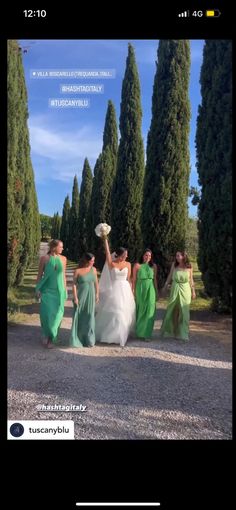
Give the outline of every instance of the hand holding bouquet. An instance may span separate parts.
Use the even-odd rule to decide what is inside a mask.
[[[104,223],[101,223],[97,225],[95,229],[95,232],[97,236],[102,238],[105,239],[106,239],[111,230],[111,228],[108,224]]]

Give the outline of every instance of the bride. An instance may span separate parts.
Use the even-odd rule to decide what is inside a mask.
[[[107,238],[104,236],[104,241],[106,257],[106,262],[102,271],[99,284],[100,294],[100,298],[95,319],[95,324],[96,340],[101,342],[118,344],[123,347],[126,343],[129,334],[134,327],[135,319],[135,303],[130,283],[131,275],[131,264],[125,260],[128,254],[126,248],[119,248],[115,253],[111,255]]]

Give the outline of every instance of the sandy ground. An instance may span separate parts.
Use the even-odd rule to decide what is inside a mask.
[[[153,338],[150,342],[129,339],[124,349],[114,345],[100,344],[93,348],[75,349],[68,347],[72,316],[72,304],[70,299],[66,302],[65,313],[59,337],[60,345],[48,351],[41,344],[42,336],[38,314],[39,304],[24,307],[24,312],[28,314],[29,320],[23,324],[10,324],[8,340],[8,416],[10,420],[39,419],[58,420],[73,419],[75,423],[75,439],[231,439],[232,373],[231,353],[232,327],[231,318],[211,313],[191,312],[190,341],[162,340],[158,338],[164,310],[158,307]],[[60,412],[39,411],[36,406],[43,405],[68,405],[73,404],[86,406],[86,411]],[[68,271],[68,280],[72,279],[72,271]]]

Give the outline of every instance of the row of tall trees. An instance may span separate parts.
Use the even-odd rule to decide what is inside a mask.
[[[112,250],[119,245],[128,246],[130,260],[136,260],[146,246],[153,249],[159,268],[159,281],[161,286],[169,270],[171,260],[175,252],[190,247],[195,256],[198,245],[196,234],[196,222],[190,223],[188,216],[189,177],[190,169],[189,143],[190,105],[189,99],[190,47],[188,40],[164,40],[159,43],[152,99],[152,118],[147,140],[147,158],[145,167],[141,124],[142,118],[139,77],[133,47],[129,45],[125,72],[122,87],[119,128],[120,132],[119,146],[114,104],[109,100],[105,121],[102,151],[95,164],[93,179],[89,163],[85,159],[79,198],[78,181],[74,180],[71,209],[68,196],[64,202],[61,232],[61,237],[71,258],[77,260],[83,251],[90,250],[95,252],[98,265],[103,263],[102,242],[94,235],[94,227],[101,222],[107,222],[112,226],[111,237]],[[214,298],[216,309],[229,309],[231,305],[232,247],[231,154],[231,42],[218,40],[205,42],[201,79],[202,104],[199,108],[196,141],[200,191],[193,187],[190,191],[194,204],[199,204],[199,254],[198,260],[207,293]]]
[[[90,204],[89,208],[81,209],[81,218],[77,224],[77,239],[73,241],[77,255],[86,248],[95,251],[98,264],[103,262],[102,244],[94,233],[94,227],[102,221],[112,225],[111,237],[112,249],[120,245],[128,246],[130,260],[136,260],[146,246],[153,249],[160,267],[160,284],[169,270],[170,260],[176,250],[184,248],[186,237],[186,229],[188,218],[189,153],[188,142],[190,114],[190,107],[188,95],[190,62],[190,54],[189,41],[160,41],[158,52],[158,62],[153,89],[151,125],[148,136],[146,172],[145,168],[144,149],[142,135],[142,116],[140,84],[134,50],[129,43],[124,77],[122,87],[119,128],[120,132],[119,148],[115,109],[113,103],[109,100],[106,116],[103,137],[103,147],[95,165]],[[81,193],[84,188],[84,176],[82,176]],[[91,186],[86,198],[88,203]]]
[[[17,41],[13,40],[8,40],[8,73],[7,77],[8,99],[8,188],[7,192],[8,212],[8,238],[7,242],[8,262],[8,286],[12,287],[20,284],[23,278],[25,269],[28,267],[38,253],[41,234],[40,220],[34,178],[34,174],[31,161],[30,152],[29,134],[27,123],[28,115],[27,94],[21,53]]]
[[[98,223],[103,222],[111,223],[111,209],[113,181],[115,176],[117,160],[118,141],[118,137],[115,108],[112,102],[108,100],[108,106],[106,114],[104,131],[102,152],[98,157],[94,170],[94,178],[87,158],[85,159],[82,174],[81,186],[79,192],[77,176],[74,177],[71,207],[69,196],[64,200],[60,237],[63,242],[65,255],[72,259],[77,261],[81,254],[88,250],[96,252],[97,260],[102,264],[104,260],[104,256],[101,242],[95,237],[94,228]]]

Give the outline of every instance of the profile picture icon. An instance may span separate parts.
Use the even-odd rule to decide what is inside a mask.
[[[21,437],[24,433],[24,428],[22,424],[20,423],[13,423],[10,427],[10,434],[14,437]]]

